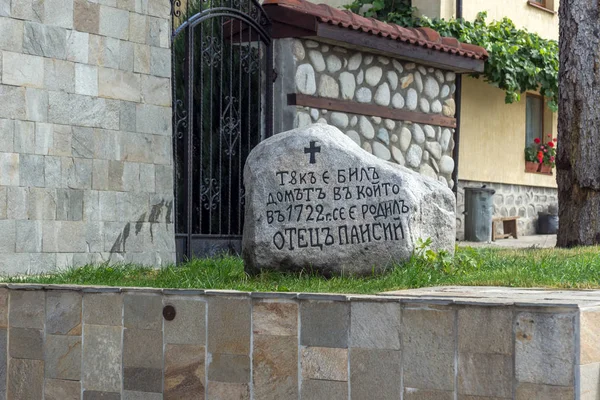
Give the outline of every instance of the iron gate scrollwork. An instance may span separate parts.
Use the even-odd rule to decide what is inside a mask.
[[[256,0],[190,0],[182,6],[182,0],[172,0],[172,27],[173,142],[175,174],[175,224],[178,261],[197,256],[210,255],[224,250],[240,252],[244,216],[244,191],[242,173],[246,158],[253,147],[272,133],[272,49],[269,18]]]

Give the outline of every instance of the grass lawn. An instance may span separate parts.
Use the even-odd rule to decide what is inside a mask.
[[[535,249],[515,250],[459,248],[454,259],[430,252],[422,251],[406,264],[396,266],[388,273],[366,277],[339,277],[327,279],[308,272],[303,274],[264,273],[257,276],[249,276],[244,273],[242,260],[238,257],[226,256],[218,258],[200,259],[182,265],[156,269],[132,265],[114,266],[89,266],[67,270],[50,275],[34,276],[23,278],[3,278],[3,282],[20,283],[70,284],[176,288],[231,289],[247,291],[333,292],[338,293],[369,294],[398,289],[443,285],[491,285],[521,287],[582,288],[600,288],[600,247],[568,249]]]

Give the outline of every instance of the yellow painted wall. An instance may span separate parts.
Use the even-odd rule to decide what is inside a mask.
[[[555,176],[525,173],[525,162],[524,157],[525,139],[526,109],[525,94],[520,102],[512,104],[505,104],[503,91],[492,86],[479,79],[464,76],[463,84],[459,162],[459,179],[476,181],[550,187],[556,187]],[[546,110],[544,124],[546,133],[552,132],[556,137],[556,114]]]

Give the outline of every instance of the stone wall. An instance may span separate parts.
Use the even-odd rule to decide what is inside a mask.
[[[421,399],[449,400],[459,398],[477,398],[545,400],[597,398],[600,351],[596,334],[600,320],[597,308],[581,299],[549,300],[547,294],[521,290],[526,294],[496,293],[487,301],[474,295],[447,300],[415,294],[398,297],[254,293],[190,290],[173,290],[14,285],[0,288],[0,398],[17,399],[76,400],[80,399],[167,400],[208,399],[212,400]],[[580,309],[577,303],[585,303],[589,307]]]
[[[388,107],[393,109],[413,111],[454,117],[455,107],[453,96],[455,89],[455,73],[408,62],[308,40],[297,39],[289,42],[296,64],[295,75],[296,91],[303,94]],[[454,130],[449,128],[333,111],[302,107],[298,107],[294,123],[295,128],[317,122],[330,124],[339,128],[367,151],[385,160],[394,162],[441,181],[453,187],[451,178],[454,167],[452,156]]]
[[[519,216],[518,223],[518,235],[532,235],[536,233],[538,212],[548,212],[549,206],[558,206],[557,189],[531,186],[502,184],[502,183],[479,182],[459,180],[457,199],[457,236],[459,240],[464,240],[464,187],[481,187],[482,185],[495,190],[493,216],[496,217]],[[502,228],[499,224],[498,229],[501,234]]]
[[[130,261],[148,264],[159,264],[174,261],[174,244],[172,219],[172,175],[169,17],[170,5],[169,0],[33,0],[0,0],[0,239],[0,273],[37,272],[75,264],[106,261]]]

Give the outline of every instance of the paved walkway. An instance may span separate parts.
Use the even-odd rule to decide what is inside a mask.
[[[509,248],[550,248],[556,246],[556,235],[533,235],[531,236],[522,236],[517,239],[510,238],[504,239],[499,239],[494,242],[468,242],[462,241],[458,242],[458,246],[464,247],[468,246],[475,247],[486,247]]]

